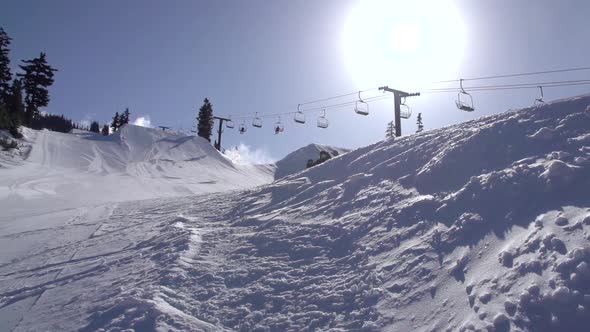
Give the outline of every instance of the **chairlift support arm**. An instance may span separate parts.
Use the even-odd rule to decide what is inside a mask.
[[[410,93],[390,88],[388,86],[384,86],[379,88],[379,90],[383,90],[385,92],[390,92],[394,94],[394,107],[395,123],[395,127],[396,133],[394,134],[398,137],[402,136],[401,125],[401,106],[400,108],[402,98],[412,97],[416,96],[420,96],[419,92],[414,93]]]

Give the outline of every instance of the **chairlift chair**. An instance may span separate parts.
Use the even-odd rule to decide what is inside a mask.
[[[226,122],[226,128],[231,129],[233,129],[235,125],[233,121],[232,122],[231,117],[228,117],[228,120]]]
[[[400,117],[404,119],[408,119],[411,117],[412,113],[412,111],[410,107],[406,104],[406,97],[403,97],[403,98],[400,104]]]
[[[255,116],[252,121],[252,126],[257,128],[261,128],[262,126],[262,119],[258,117],[258,113],[256,112]]]
[[[543,104],[545,103],[544,99],[543,88],[542,86],[538,86],[538,87],[540,90],[540,97],[535,99],[534,105],[538,105]]]
[[[294,120],[296,123],[303,124],[305,123],[305,116],[303,112],[299,110],[300,106],[300,103],[297,108],[297,111],[294,116]]]
[[[458,97],[456,101],[456,105],[459,109],[463,111],[472,112],[474,111],[473,98],[470,94],[465,91],[462,84],[463,80],[464,79],[460,79],[460,85],[461,91],[458,93]]]
[[[325,115],[325,110],[324,108],[322,115],[318,118],[317,122],[317,126],[320,128],[324,129],[328,128],[329,124],[329,122]]]
[[[369,108],[368,103],[362,100],[361,96],[361,92],[359,90],[358,95],[358,99],[355,103],[355,109],[354,109],[356,113],[361,115],[365,115],[365,116],[369,114]]]
[[[275,131],[275,135],[278,134],[282,133],[284,130],[284,126],[281,122],[280,116],[278,120],[275,124],[274,127]]]
[[[247,128],[245,124],[245,121],[244,121],[239,125],[239,129],[238,129],[240,134],[244,134],[247,130]]]

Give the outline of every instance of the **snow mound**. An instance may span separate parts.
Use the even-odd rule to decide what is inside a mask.
[[[0,201],[16,207],[24,205],[23,201],[34,200],[47,207],[64,206],[75,207],[86,204],[94,204],[110,201],[123,201],[224,191],[255,186],[272,181],[273,168],[268,166],[248,165],[235,165],[216,150],[203,138],[176,134],[156,129],[127,125],[109,137],[85,131],[67,134],[43,130],[39,131],[24,129],[25,136],[22,142],[22,157],[19,163],[17,158],[4,155],[0,161],[7,167],[0,176]]]
[[[317,144],[310,144],[292,152],[276,163],[275,179],[279,179],[306,169],[307,160],[317,160],[321,151],[328,152],[333,157],[343,154],[351,150],[347,149]]]

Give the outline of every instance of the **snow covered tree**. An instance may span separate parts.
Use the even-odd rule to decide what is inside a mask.
[[[111,123],[111,127],[113,132],[117,131],[120,126],[120,116],[118,112],[117,111],[114,117],[113,116],[113,121]]]
[[[122,127],[124,125],[129,123],[129,119],[130,113],[128,108],[126,108],[125,111],[121,115],[119,120],[119,124],[118,127]]]
[[[9,93],[10,83],[12,79],[12,75],[10,69],[10,64],[9,53],[10,49],[8,48],[12,39],[6,34],[2,27],[0,27],[0,102],[7,104],[6,100]]]
[[[100,127],[98,122],[96,121],[92,121],[92,123],[90,125],[90,131],[92,132],[99,133],[100,131]]]
[[[421,113],[419,113],[417,117],[417,128],[416,133],[419,133],[423,131],[424,130],[423,126]]]
[[[198,118],[197,116],[198,124],[198,136],[202,137],[206,139],[210,142],[211,141],[212,129],[214,124],[213,113],[212,105],[206,97],[204,102],[199,111]]]
[[[102,130],[102,135],[107,136],[108,136],[109,132],[109,126],[106,124],[104,124]]]
[[[386,139],[394,138],[395,136],[395,128],[394,121],[392,120],[387,124],[386,133]]]
[[[26,95],[25,100],[26,107],[25,118],[25,123],[30,126],[33,118],[37,117],[39,114],[39,108],[42,107],[47,106],[50,100],[47,88],[53,84],[53,77],[56,70],[47,64],[45,53],[41,52],[39,57],[31,60],[23,60],[24,65],[19,66],[25,73],[18,73],[17,76],[23,78],[23,84]]]

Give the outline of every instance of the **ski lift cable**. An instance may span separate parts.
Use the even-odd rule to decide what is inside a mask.
[[[334,96],[326,98],[315,100],[310,101],[298,104],[301,105],[305,105],[323,102],[335,99],[337,99],[349,96],[356,95],[359,93],[366,92],[373,90],[378,90],[378,87],[373,87],[375,88],[371,88],[353,92]]]
[[[470,87],[468,91],[490,91],[507,90],[530,89],[537,89],[540,87],[538,86],[547,87],[579,86],[586,85],[590,85],[590,80],[585,81],[575,81],[567,82],[569,81],[550,83],[536,83],[516,85],[495,86],[475,87]],[[447,89],[441,89],[425,90],[420,92],[426,94],[439,93],[454,93],[462,91],[460,88],[449,88]]]
[[[545,86],[559,84],[582,83],[589,84],[590,80],[587,79],[583,80],[575,80],[557,81],[541,82],[523,83],[507,84],[495,85],[473,86],[468,88],[469,90],[480,89],[497,88],[516,87],[529,86],[533,87],[538,88],[538,86]],[[434,89],[426,89],[420,91],[422,92],[443,91],[450,90],[454,91],[458,88],[436,88]]]
[[[590,70],[590,66],[587,67],[582,67],[570,68],[551,70],[531,72],[520,73],[499,75],[487,76],[478,77],[463,79],[465,81],[486,80],[490,79],[507,78],[514,77],[527,76],[547,74],[578,71]],[[430,82],[434,84],[443,83],[450,83],[459,82],[461,79],[455,79],[453,80],[447,80]]]
[[[480,86],[469,87],[469,91],[482,91],[505,90],[515,89],[536,88],[540,85],[546,87],[581,85],[589,84],[587,80],[576,80],[574,81],[538,82],[530,83]],[[463,81],[469,81],[526,76],[566,72],[590,70],[590,66],[586,67],[580,67],[541,71],[490,76],[476,77],[463,79]],[[357,91],[325,98],[314,100],[299,104],[301,106],[324,102],[350,96],[356,95],[360,92]],[[349,101],[332,105],[324,105],[314,108],[299,110],[305,112],[317,111],[325,108],[328,109],[353,105],[355,100]],[[456,92],[460,91],[458,88],[452,88],[418,89],[423,93],[443,93]],[[279,115],[292,115],[297,112],[290,111],[281,113],[267,114],[260,114],[259,118],[275,117]],[[460,82],[462,79],[449,80],[432,82],[433,84],[440,83],[447,83]],[[245,119],[252,118],[252,114],[245,116],[234,116],[233,119]],[[376,101],[375,96],[363,99],[367,101]],[[376,87],[359,91],[366,92],[379,89]]]

